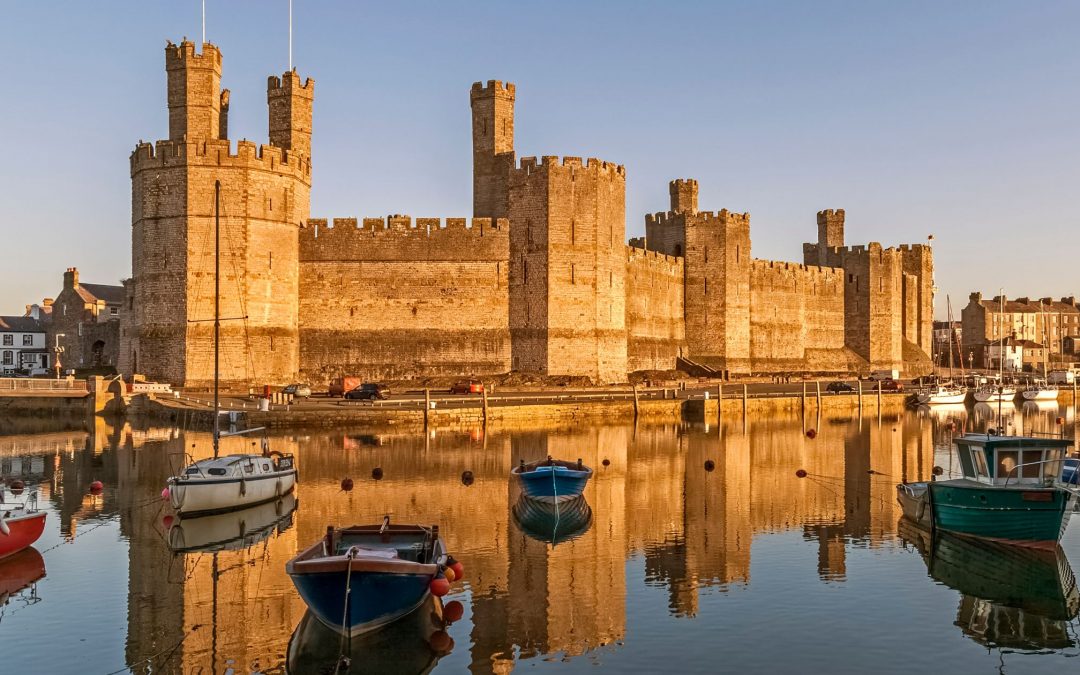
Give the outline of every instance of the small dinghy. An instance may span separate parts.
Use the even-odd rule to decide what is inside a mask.
[[[43,533],[47,514],[37,508],[37,496],[36,491],[30,495],[25,504],[16,504],[6,505],[0,502],[0,559],[13,555],[29,547],[37,541]]]
[[[593,473],[592,469],[584,465],[580,459],[575,462],[556,460],[549,456],[545,460],[529,463],[522,462],[511,470],[511,475],[519,479],[522,489],[529,498],[543,502],[555,503],[573,500],[580,496]]]
[[[287,563],[286,570],[310,611],[327,627],[352,637],[380,627],[408,615],[422,605],[430,595],[443,596],[449,589],[449,581],[460,577],[461,565],[448,556],[436,526],[391,525],[387,516],[381,525],[362,525],[339,529],[328,527],[326,535]]]

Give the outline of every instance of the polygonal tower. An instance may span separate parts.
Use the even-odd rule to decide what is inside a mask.
[[[242,139],[233,147],[227,137],[228,92],[220,91],[221,55],[215,46],[206,42],[198,54],[192,42],[166,46],[170,139],[138,145],[131,157],[132,195],[132,278],[127,285],[132,316],[122,340],[124,371],[184,386],[208,385],[213,377],[213,355],[215,182],[220,182],[220,252],[221,379],[234,385],[288,382],[298,371],[298,230],[308,218],[310,205],[312,80],[301,81],[295,70],[269,79],[270,145],[259,145]]]

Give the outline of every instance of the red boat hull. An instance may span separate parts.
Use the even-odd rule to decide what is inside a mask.
[[[25,549],[35,543],[44,531],[46,512],[40,511],[34,513],[6,518],[4,522],[9,530],[7,534],[0,530],[0,560]]]
[[[4,605],[11,596],[44,577],[46,572],[45,565],[42,555],[35,548],[28,548],[17,554],[13,554],[0,562],[0,606]]]

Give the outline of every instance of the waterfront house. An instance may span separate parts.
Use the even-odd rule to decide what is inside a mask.
[[[10,376],[19,373],[25,374],[36,373],[40,374],[47,370],[51,363],[46,341],[46,328],[42,322],[32,317],[18,316],[0,316],[0,373]]]

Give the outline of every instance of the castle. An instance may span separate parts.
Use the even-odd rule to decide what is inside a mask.
[[[749,214],[698,211],[696,180],[672,181],[670,211],[646,216],[646,237],[626,243],[624,166],[578,157],[517,157],[514,146],[515,85],[496,81],[472,84],[473,218],[310,218],[313,82],[292,71],[268,78],[269,144],[228,140],[229,91],[221,89],[221,53],[207,42],[200,52],[187,40],[166,46],[169,139],[137,145],[130,159],[132,182],[132,278],[126,282],[127,308],[121,326],[120,370],[192,387],[212,379],[215,181],[221,184],[221,376],[226,383],[249,384],[305,379],[316,383],[344,373],[380,378],[520,372],[588,377],[597,382],[623,382],[631,372],[682,367],[721,375],[805,371],[846,373],[881,368],[920,369],[928,360],[932,336],[932,251],[927,245],[844,247],[844,211],[818,213],[818,243],[804,244],[804,265],[751,258]]]

